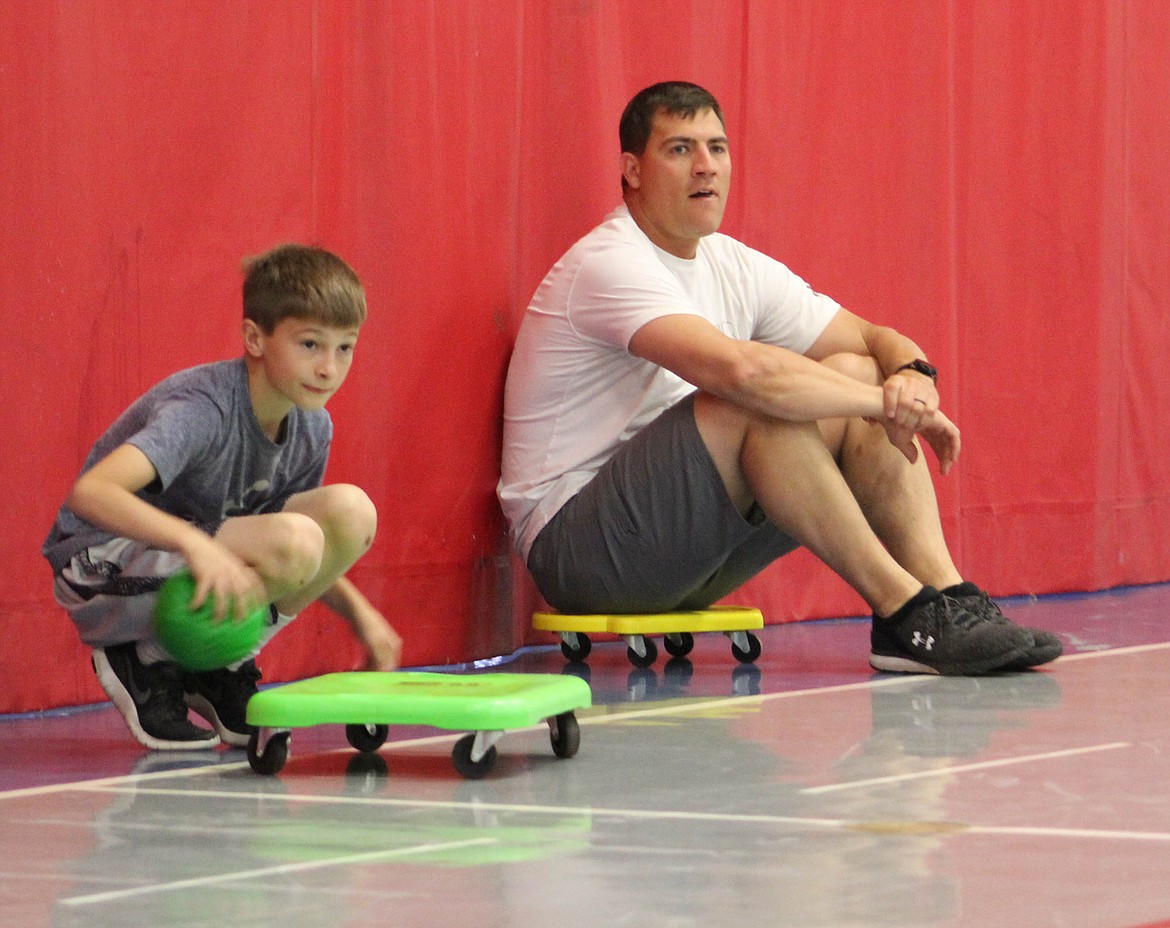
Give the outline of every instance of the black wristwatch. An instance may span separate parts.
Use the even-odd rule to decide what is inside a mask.
[[[937,368],[922,359],[916,359],[901,366],[895,370],[895,374],[904,370],[911,370],[915,371],[931,378],[934,383],[937,384],[938,374]]]

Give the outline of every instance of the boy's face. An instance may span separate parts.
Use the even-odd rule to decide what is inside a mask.
[[[328,326],[313,320],[286,318],[277,324],[271,334],[265,334],[258,326],[245,324],[245,346],[253,360],[259,362],[271,400],[282,399],[302,409],[310,410],[323,408],[344,382],[351,366],[358,335],[358,328],[344,329]]]

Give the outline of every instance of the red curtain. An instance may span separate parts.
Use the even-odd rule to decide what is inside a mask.
[[[1055,7],[1002,2],[786,3],[498,0],[491,3],[288,0],[249,3],[97,0],[72,4],[9,3],[0,8],[0,302],[6,342],[3,479],[0,712],[101,700],[71,626],[53,601],[39,545],[91,442],[136,394],[175,369],[238,353],[238,260],[283,240],[315,241],[347,257],[367,282],[371,313],[352,376],[332,406],[338,433],[329,479],[359,482],[380,506],[379,540],[351,574],[403,633],[410,666],[506,654],[530,639],[531,583],[510,556],[495,498],[502,377],[522,309],[545,269],[618,201],[616,119],[631,93],[656,80],[682,78],[705,84],[724,102],[736,171],[725,230],[770,253],[859,313],[910,331],[942,369],[943,400],[965,434],[960,466],[938,485],[945,527],[963,571],[999,594],[1095,589],[1170,578],[1170,465],[1167,454],[1170,186],[1165,169],[1170,141],[1170,23],[1158,3],[1092,0]],[[771,622],[859,613],[865,606],[838,579],[798,551],[733,597],[763,607]],[[277,640],[263,662],[267,678],[280,679],[358,665],[358,649],[341,624],[315,608]]]

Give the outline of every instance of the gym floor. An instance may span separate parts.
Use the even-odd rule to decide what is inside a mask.
[[[1005,602],[1019,622],[1060,632],[1067,655],[1043,670],[976,679],[876,675],[867,666],[868,621],[821,621],[765,628],[757,665],[738,665],[721,634],[698,635],[691,658],[634,670],[621,642],[596,643],[587,665],[595,706],[580,712],[581,750],[569,760],[553,756],[546,727],[504,734],[495,766],[483,780],[462,779],[450,761],[456,733],[398,726],[379,753],[365,757],[349,748],[340,725],[294,730],[289,761],[275,777],[253,773],[241,750],[149,755],[136,746],[111,706],[0,721],[0,926],[269,926],[526,926],[770,926],[1078,926],[1105,928],[1170,927],[1170,585]],[[546,646],[482,671],[561,673],[567,668],[558,648]]]

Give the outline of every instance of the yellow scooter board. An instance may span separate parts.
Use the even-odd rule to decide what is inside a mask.
[[[635,667],[649,667],[657,659],[657,647],[649,635],[659,634],[664,636],[664,648],[673,657],[686,657],[694,647],[693,633],[722,632],[730,638],[732,654],[741,663],[754,663],[761,653],[760,641],[750,630],[761,629],[764,623],[761,611],[757,608],[723,605],[716,605],[704,610],[651,614],[584,614],[534,613],[533,628],[557,633],[561,639],[561,650],[567,660],[575,662],[585,660],[592,648],[588,634],[612,633],[622,636],[627,644],[627,657]]]
[[[247,753],[252,770],[262,774],[275,774],[286,764],[291,728],[325,724],[345,724],[348,744],[365,754],[377,751],[387,739],[389,724],[424,725],[450,730],[470,730],[453,748],[452,757],[457,771],[466,778],[481,778],[496,762],[496,744],[505,730],[529,727],[547,721],[553,750],[558,757],[571,758],[578,751],[580,735],[575,710],[591,706],[591,692],[586,682],[570,675],[499,673],[464,675],[427,672],[338,672],[262,690],[249,700],[245,720],[257,729],[250,738]]]

